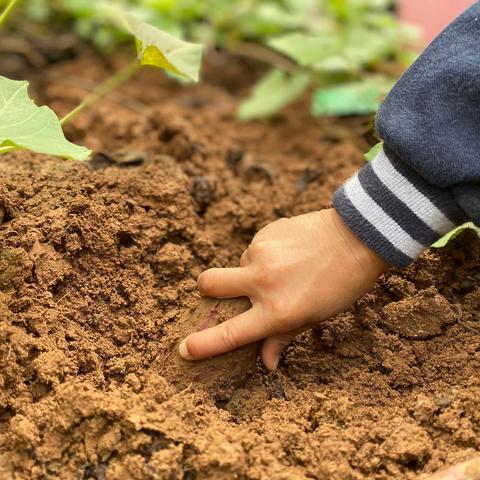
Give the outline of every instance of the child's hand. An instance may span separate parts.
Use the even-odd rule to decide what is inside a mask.
[[[215,327],[189,335],[180,345],[180,353],[186,360],[198,360],[224,353],[248,344],[265,339],[262,351],[262,359],[267,368],[273,370],[277,367],[281,353],[296,335],[312,327],[321,320],[331,317],[347,309],[359,298],[370,290],[380,275],[388,269],[388,265],[352,233],[334,209],[307,214],[290,219],[282,219],[267,226],[256,235],[248,249],[242,255],[239,268],[211,269],[199,275],[198,283],[200,291],[207,296],[222,298],[249,296],[253,306],[250,310]]]

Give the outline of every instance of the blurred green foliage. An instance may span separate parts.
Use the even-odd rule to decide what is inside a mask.
[[[380,102],[393,83],[394,78],[379,73],[379,66],[387,61],[407,66],[414,57],[411,50],[405,47],[415,39],[415,32],[399,22],[394,13],[394,0],[117,0],[115,3],[130,10],[137,17],[167,32],[195,41],[237,52],[247,43],[251,52],[254,45],[270,49],[277,54],[267,58],[274,68],[253,92],[252,96],[240,109],[239,116],[245,120],[271,116],[311,87],[315,89],[312,111],[315,115],[342,115],[374,113]],[[78,35],[89,40],[104,52],[113,52],[125,38],[125,34],[113,26],[108,12],[113,2],[104,0],[29,0],[22,4],[26,17],[38,22],[55,21],[69,21]],[[274,60],[283,57],[289,58],[289,65]],[[271,94],[272,85],[277,89],[280,99]],[[345,84],[345,88],[330,88]]]

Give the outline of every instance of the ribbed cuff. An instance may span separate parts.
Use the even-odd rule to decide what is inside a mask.
[[[388,262],[397,267],[404,268],[412,262],[427,248],[444,235],[465,221],[465,215],[458,205],[449,191],[431,185],[409,167],[400,161],[388,158],[383,149],[376,158],[342,186],[334,195],[334,207],[347,224],[360,239]]]

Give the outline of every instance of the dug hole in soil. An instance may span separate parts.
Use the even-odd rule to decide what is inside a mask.
[[[394,271],[383,277],[374,290],[348,311],[298,338],[286,351],[277,373],[269,373],[258,363],[251,373],[230,377],[228,363],[219,381],[176,384],[170,370],[181,333],[177,323],[200,301],[195,278],[205,267],[234,266],[256,231],[272,220],[329,207],[333,191],[362,164],[369,124],[366,119],[312,120],[305,98],[272,122],[236,123],[234,109],[248,82],[241,63],[210,61],[204,84],[183,89],[150,69],[89,112],[79,116],[67,130],[70,137],[96,151],[92,162],[84,164],[26,153],[0,156],[0,479],[181,479],[330,480],[421,479],[444,467],[472,458],[480,449],[480,241],[468,232],[443,251],[430,251],[404,272]],[[105,77],[103,65],[87,57],[53,67],[34,82],[31,91],[61,114],[68,111],[85,93],[81,86]]]

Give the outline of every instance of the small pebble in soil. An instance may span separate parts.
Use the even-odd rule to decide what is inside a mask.
[[[435,398],[434,401],[437,406],[442,409],[444,409],[448,407],[452,402],[452,400],[450,396],[446,395],[444,396]]]
[[[192,195],[202,209],[203,208],[208,207],[214,200],[217,187],[217,179],[213,176],[198,176],[194,178],[192,188]]]
[[[269,374],[266,379],[266,387],[269,398],[274,399],[285,399],[285,394],[283,382],[281,374],[277,371],[276,371]]]
[[[306,168],[299,177],[297,181],[297,189],[300,193],[306,191],[309,185],[323,176],[323,172],[318,169],[314,169]]]
[[[123,167],[133,167],[142,165],[147,159],[146,153],[142,152],[137,152],[123,151],[114,153],[98,152],[94,154],[94,155],[88,164],[90,169],[95,171],[114,166]]]
[[[231,146],[227,152],[226,158],[226,162],[230,168],[234,171],[235,174],[238,174],[239,167],[245,155],[244,151],[241,147],[237,146]]]
[[[162,142],[167,143],[168,143],[173,140],[174,137],[181,133],[181,129],[179,126],[167,125],[160,131],[159,138]]]
[[[193,109],[200,109],[204,107],[208,104],[208,100],[204,97],[196,94],[193,94],[184,99],[182,103],[187,107]]]
[[[466,272],[460,282],[460,288],[463,290],[467,290],[480,286],[480,272],[476,271],[472,271],[470,272]]]
[[[247,182],[262,181],[266,181],[268,184],[273,185],[276,179],[276,176],[272,168],[268,165],[262,162],[251,159],[250,162],[244,162],[246,163],[244,171],[244,178]]]
[[[441,334],[444,327],[454,323],[459,320],[458,310],[451,305],[446,298],[439,294],[434,287],[422,291],[411,297],[406,298],[397,302],[393,302],[387,305],[383,309],[383,315],[382,324],[391,332],[407,338],[428,338]]]
[[[103,463],[99,465],[88,465],[84,466],[83,479],[88,480],[105,480],[106,478],[106,467]]]

